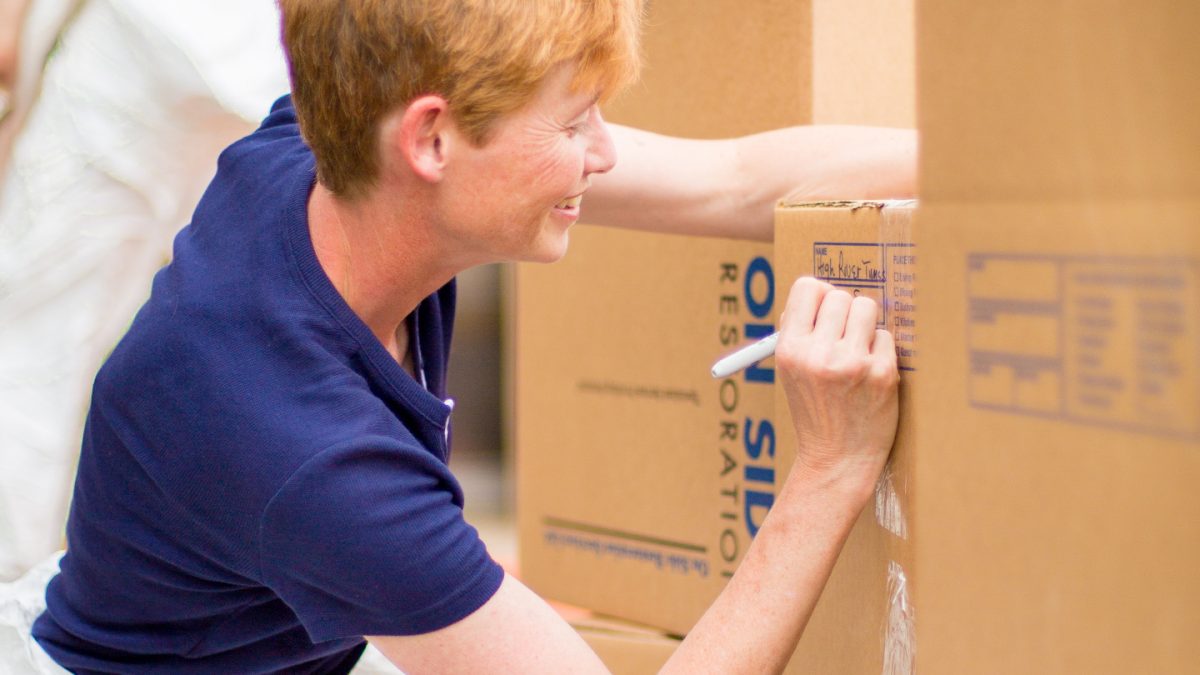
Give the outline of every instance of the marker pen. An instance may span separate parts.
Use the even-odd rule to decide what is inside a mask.
[[[758,341],[742,348],[716,362],[712,368],[712,377],[717,378],[726,377],[743,369],[774,354],[780,333],[776,332]]]

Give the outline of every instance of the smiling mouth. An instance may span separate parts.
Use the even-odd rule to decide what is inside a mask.
[[[559,209],[568,210],[576,208],[580,205],[583,197],[582,194],[565,199],[557,204],[554,208]]]

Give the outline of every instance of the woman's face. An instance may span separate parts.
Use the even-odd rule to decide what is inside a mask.
[[[453,160],[447,164],[439,208],[445,228],[474,263],[514,260],[550,262],[559,259],[566,251],[569,228],[579,217],[581,199],[589,186],[591,174],[609,171],[617,161],[612,140],[598,110],[594,93],[569,91],[573,69],[564,64],[553,71],[527,106],[497,121],[484,147],[472,147],[461,134],[454,134]]]

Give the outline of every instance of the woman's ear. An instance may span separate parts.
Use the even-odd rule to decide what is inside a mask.
[[[449,128],[452,124],[447,101],[440,96],[426,95],[413,100],[403,109],[396,112],[385,122],[381,139],[386,155],[391,155],[390,160],[404,162],[412,173],[424,180],[433,183],[440,182],[444,174]],[[389,163],[385,158],[385,165]]]

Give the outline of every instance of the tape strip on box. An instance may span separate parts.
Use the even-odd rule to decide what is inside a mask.
[[[909,597],[908,581],[904,571],[898,562],[889,562],[888,577],[889,610],[884,632],[884,650],[883,675],[911,675],[915,670],[915,613]]]

